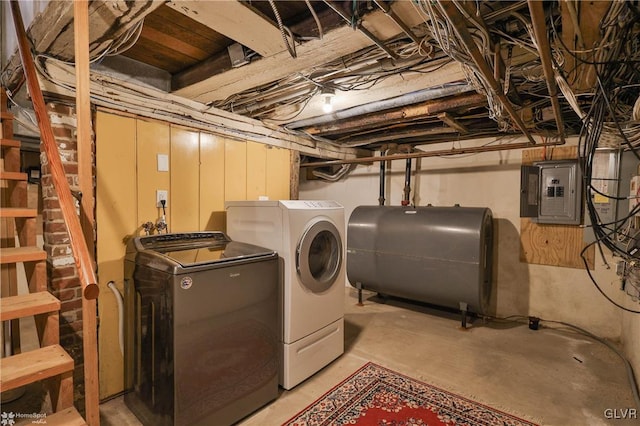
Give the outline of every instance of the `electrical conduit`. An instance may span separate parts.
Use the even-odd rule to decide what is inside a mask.
[[[114,294],[117,302],[118,310],[118,330],[119,344],[121,355],[124,355],[124,338],[123,331],[124,323],[123,325],[124,319],[123,317],[124,313],[123,297],[117,288],[114,281],[109,281],[107,285],[111,290]]]

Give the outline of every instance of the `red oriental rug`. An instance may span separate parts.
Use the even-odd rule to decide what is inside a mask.
[[[511,426],[535,426],[535,424],[408,377],[372,363],[368,363],[287,422],[282,426],[319,426],[338,425],[417,426],[453,425],[460,426],[488,426],[492,425]]]

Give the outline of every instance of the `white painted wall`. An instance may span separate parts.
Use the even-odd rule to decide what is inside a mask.
[[[544,319],[568,322],[586,329],[599,336],[622,342],[628,357],[633,359],[634,370],[640,373],[640,315],[622,315],[622,311],[606,301],[594,286],[584,270],[521,263],[519,259],[519,236],[520,228],[519,205],[521,150],[514,150],[453,157],[420,159],[420,171],[411,177],[416,205],[450,206],[456,204],[467,207],[489,207],[493,213],[497,236],[494,248],[497,261],[494,271],[494,287],[496,294],[496,312],[497,316],[520,315],[534,315]],[[344,205],[346,218],[358,205],[377,205],[379,186],[379,162],[372,165],[360,165],[346,178],[334,183],[304,179],[305,173],[301,173],[300,199],[333,199]],[[640,305],[621,292],[615,271],[606,269],[601,258],[596,254],[596,269],[594,274],[602,287],[614,300],[634,309],[639,309]],[[391,176],[387,178],[387,205],[401,205],[405,160],[393,161]],[[477,143],[482,145],[492,140],[484,140]],[[437,149],[451,148],[451,144]],[[425,150],[433,149],[425,146]]]

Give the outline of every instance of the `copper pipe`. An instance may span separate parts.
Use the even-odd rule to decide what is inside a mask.
[[[419,158],[455,155],[476,153],[491,152],[506,150],[532,148],[531,144],[527,142],[517,143],[479,147],[471,147],[465,148],[419,152],[404,154],[389,155],[383,157],[379,156],[361,157],[353,159],[341,160],[334,160],[304,163],[299,167],[321,167],[345,164],[351,164],[372,163],[380,161],[388,161],[405,159],[410,158]],[[559,142],[552,142],[548,143],[535,144],[535,147],[555,146],[563,144]]]

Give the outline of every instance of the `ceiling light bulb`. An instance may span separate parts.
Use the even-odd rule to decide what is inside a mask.
[[[325,100],[322,106],[323,111],[324,113],[328,113],[332,112],[333,108],[332,102],[331,100],[331,96],[325,96]]]

